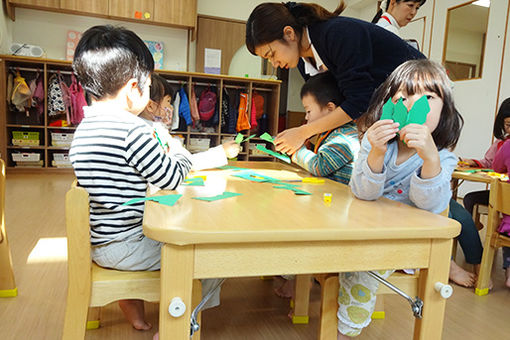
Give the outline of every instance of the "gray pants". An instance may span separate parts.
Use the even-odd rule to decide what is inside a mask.
[[[92,260],[102,267],[128,271],[153,271],[160,270],[161,251],[162,243],[153,240],[141,234],[133,236],[129,239],[110,243],[104,245],[92,247],[91,254]],[[219,279],[202,279],[202,296],[205,296],[216,284]],[[220,301],[220,288],[216,292],[205,305],[204,309],[215,307],[219,305]]]

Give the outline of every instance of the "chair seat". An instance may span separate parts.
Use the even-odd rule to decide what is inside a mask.
[[[95,307],[103,306],[120,299],[141,299],[150,302],[155,302],[159,301],[160,293],[160,271],[122,271],[104,268],[92,262],[92,292],[90,306]]]

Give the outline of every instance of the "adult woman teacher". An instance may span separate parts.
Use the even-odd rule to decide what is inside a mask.
[[[395,34],[400,36],[400,29],[408,24],[416,15],[419,9],[427,0],[383,0],[381,3],[380,8],[375,17],[373,18],[372,23],[376,23],[378,26],[382,27]]]
[[[373,24],[352,18],[337,16],[346,8],[342,0],[335,12],[330,12],[317,4],[288,2],[284,4],[280,3],[264,3],[257,6],[251,13],[246,25],[246,45],[251,53],[270,60],[274,67],[289,68],[298,67],[303,77],[307,79],[314,74],[328,70],[332,73],[337,81],[339,90],[346,99],[334,112],[309,124],[281,132],[275,140],[277,150],[291,154],[295,152],[309,137],[342,125],[361,116],[366,110],[373,92],[399,64],[407,60],[425,58],[421,53],[393,34]]]

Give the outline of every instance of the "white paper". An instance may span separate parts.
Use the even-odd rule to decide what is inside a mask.
[[[221,50],[219,49],[215,49],[205,48],[204,59],[204,72],[207,73],[216,74],[220,74],[221,68]]]

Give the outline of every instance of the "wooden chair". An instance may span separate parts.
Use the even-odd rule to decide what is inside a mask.
[[[318,340],[335,339],[337,335],[337,326],[338,322],[337,318],[338,302],[339,282],[338,273],[327,273],[314,275],[316,279],[321,284],[321,298],[320,317],[318,331]],[[296,298],[293,319],[293,323],[308,323],[308,308],[310,275],[296,275]],[[410,296],[418,296],[418,290],[419,274],[417,273],[411,275],[396,271],[386,280],[400,289]],[[396,293],[384,285],[380,283],[377,293],[376,309],[372,315],[372,319],[382,319],[385,317],[383,296],[387,294],[394,294]],[[439,214],[448,217],[449,208]]]
[[[5,221],[5,179],[6,175],[5,170],[5,162],[0,158],[0,297],[13,297],[17,296],[17,289],[14,278],[11,254],[6,232]]]
[[[91,259],[90,250],[89,207],[89,198],[86,190],[77,186],[75,182],[66,195],[66,224],[68,248],[68,290],[63,333],[63,340],[71,340],[84,339],[86,329],[99,328],[100,308],[112,302],[124,299],[140,299],[150,302],[158,302],[160,295],[160,271],[121,271],[103,268],[93,263]],[[193,293],[193,305],[197,305],[201,299],[201,288],[198,280],[194,282]],[[200,339],[198,331],[193,339]]]
[[[487,230],[484,245],[481,266],[475,293],[480,296],[487,295],[489,290],[488,286],[491,274],[495,251],[500,247],[505,246],[510,247],[510,237],[498,233],[497,230],[501,220],[501,213],[510,215],[510,182],[503,182],[498,179],[496,179],[491,182],[490,189]]]

